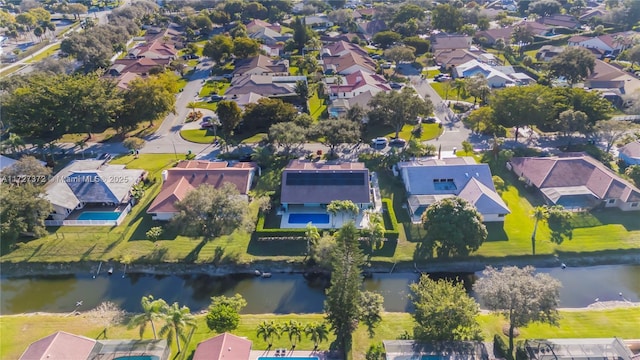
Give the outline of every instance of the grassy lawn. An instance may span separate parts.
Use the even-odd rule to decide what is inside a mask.
[[[231,83],[224,81],[218,81],[208,80],[205,84],[201,89],[199,93],[199,97],[203,98],[214,94],[223,95],[229,87]]]
[[[391,138],[396,136],[395,131],[392,127],[375,125],[368,128],[366,133],[367,135],[365,140],[368,141],[377,137],[384,137]],[[420,139],[422,141],[433,139],[441,135],[442,129],[436,124],[421,124],[422,128]],[[405,124],[399,133],[399,137],[408,141],[413,138],[412,132],[415,126],[410,124]]]
[[[258,143],[262,141],[268,136],[267,133],[256,133],[254,134],[241,140],[241,143],[247,144]]]
[[[324,99],[319,99],[317,92],[314,92],[312,96],[309,100],[309,111],[312,118],[316,121],[322,118],[326,117],[326,112],[327,106]]]
[[[437,75],[441,73],[441,71],[439,70],[426,70],[422,73],[426,75],[426,78],[433,78]]]
[[[104,320],[88,314],[70,317],[65,315],[20,315],[0,317],[0,331],[3,335],[0,339],[0,357],[5,358],[18,358],[30,343],[60,330],[93,338],[98,338],[107,326],[107,339],[139,339],[138,328],[128,329],[125,324],[126,320],[108,327]],[[537,338],[592,338],[617,336],[626,339],[638,338],[637,324],[640,320],[640,307],[626,309],[581,311],[562,311],[559,327],[535,324],[520,329],[521,335],[516,339]],[[355,360],[362,360],[370,344],[397,338],[406,331],[411,335],[414,325],[411,315],[407,313],[384,313],[373,338],[369,337],[364,326],[360,326],[354,334],[353,352]],[[256,327],[260,322],[272,320],[279,323],[295,320],[304,324],[323,321],[323,314],[289,314],[285,315],[263,314],[242,315],[239,327],[231,333],[251,339],[253,350],[263,350],[267,348],[267,344],[256,336]],[[491,341],[494,334],[500,333],[505,321],[494,315],[483,314],[478,317],[485,341]],[[204,315],[197,315],[197,328],[186,348],[186,356],[190,355],[200,341],[216,335],[207,328]],[[275,348],[290,347],[289,339],[285,335],[272,343]],[[313,343],[304,337],[297,347],[299,349],[313,349]],[[320,350],[326,350],[334,337],[330,336],[328,341],[320,344]],[[143,337],[148,339],[153,337],[149,326]],[[176,354],[176,347],[174,343],[171,353]]]
[[[196,109],[197,108],[207,109],[215,112],[217,109],[217,102],[196,102],[195,105]]]
[[[49,57],[54,54],[54,53],[60,49],[60,44],[56,44],[51,47],[35,56],[32,56],[25,62],[30,63],[34,63]]]
[[[208,144],[213,143],[215,139],[213,131],[209,131],[208,129],[191,129],[187,130],[180,130],[180,134],[183,139],[190,142],[204,144]]]
[[[445,83],[439,82],[432,82],[430,84],[435,91],[440,95],[443,100],[456,100],[469,102],[473,102],[473,97],[469,96],[465,97],[461,96],[459,99],[457,92],[453,87],[453,82],[451,82],[451,86],[447,94],[447,92],[445,87]]]

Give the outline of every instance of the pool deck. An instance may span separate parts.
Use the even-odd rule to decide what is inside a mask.
[[[323,351],[316,351],[318,352],[310,351],[302,351],[300,350],[292,351],[288,348],[285,356],[278,356],[277,358],[300,357],[310,357],[317,358],[321,360],[329,360],[333,358],[328,357],[328,354]],[[272,350],[252,350],[250,354],[249,360],[256,360],[262,357],[269,357],[276,358],[275,353],[276,348],[272,348]]]
[[[340,213],[335,216],[327,213],[325,208],[317,207],[290,206],[289,211],[282,214],[280,228],[306,228],[307,223],[289,223],[289,214],[327,214],[329,217],[329,223],[313,223],[313,225],[319,229],[341,228],[343,224],[354,220],[353,218],[345,213]],[[357,217],[355,218],[356,228],[364,228],[368,226],[368,216],[361,210]]]

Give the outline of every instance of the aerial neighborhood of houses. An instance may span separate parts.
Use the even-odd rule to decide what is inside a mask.
[[[99,0],[57,1],[0,1],[0,214],[1,316],[0,357],[25,360],[168,360],[377,359],[391,360],[424,359],[640,359],[640,262],[640,0],[383,0],[270,0],[160,1]]]

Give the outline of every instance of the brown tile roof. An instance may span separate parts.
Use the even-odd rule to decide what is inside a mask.
[[[570,156],[562,157],[541,157],[537,158],[531,157],[513,158],[510,162],[516,175],[526,177],[537,189],[585,186],[600,199],[606,199],[613,198],[628,202],[640,201],[640,191],[630,183],[623,179],[592,157],[582,154],[570,154]]]
[[[282,173],[281,203],[294,204],[316,203],[327,204],[334,200],[350,200],[356,203],[370,203],[370,195],[369,170],[365,168],[364,163],[346,162],[314,162],[298,160],[292,160]],[[327,174],[336,174],[331,176],[339,177],[344,176],[349,177],[349,174],[354,174],[354,180],[358,180],[360,184],[346,184],[337,178],[326,179]],[[301,175],[297,174],[309,174],[304,176],[316,183],[308,184],[294,182],[294,178]]]
[[[562,27],[573,28],[577,27],[580,23],[574,16],[562,14],[553,14],[553,15],[542,17],[537,20],[537,22],[547,25],[558,26]]]
[[[479,56],[483,54],[483,52],[474,52],[464,49],[448,49],[444,50],[436,51],[434,59],[436,63],[445,66],[457,66],[465,63],[472,60],[477,60]]]
[[[25,351],[19,359],[22,360],[86,360],[89,356],[95,345],[96,341],[92,339],[60,331],[32,343]]]
[[[349,52],[345,54],[340,56],[332,56],[323,58],[323,66],[326,70],[330,68],[334,70],[335,73],[341,73],[354,66],[358,65],[364,70],[366,70],[372,73],[375,73],[376,63],[371,59],[367,56],[361,56],[359,53]]]
[[[233,100],[242,95],[253,93],[266,97],[275,97],[296,96],[295,87],[295,82],[274,82],[272,75],[243,75],[234,77],[230,86],[225,93],[225,98],[228,99]]]
[[[280,73],[288,74],[289,70],[288,62],[282,61],[275,61],[269,57],[263,55],[259,55],[251,58],[237,60],[235,64],[234,75],[241,75],[259,68],[263,74],[275,73],[273,74],[282,74]]]
[[[176,212],[174,203],[182,200],[192,190],[203,184],[208,184],[218,188],[226,183],[230,183],[234,185],[243,196],[249,193],[251,174],[255,168],[255,164],[251,163],[240,163],[243,165],[235,165],[232,167],[227,167],[227,162],[213,162],[192,160],[190,161],[182,161],[176,167],[166,170],[161,191],[148,208],[147,213],[159,213]]]
[[[268,22],[259,19],[255,19],[246,24],[247,31],[250,33],[256,32],[263,28],[267,28],[277,32],[278,33],[282,32],[281,31],[281,26],[278,24],[272,24]]]
[[[431,37],[431,46],[434,51],[438,50],[451,49],[468,49],[471,44],[471,37],[464,35],[452,34],[454,35],[443,34],[439,34]]]
[[[383,91],[391,91],[391,89],[387,83],[385,78],[377,74],[371,74],[360,70],[353,73],[349,74],[345,76],[345,83],[340,85],[331,85],[332,92],[337,93],[338,91],[343,92],[350,92],[367,85],[370,85],[379,89]]]
[[[149,52],[152,53],[155,58],[175,58],[178,52],[172,44],[164,42],[160,39],[156,39],[156,40],[146,43],[131,50],[129,53],[138,56],[144,56],[144,54]]]
[[[144,74],[148,74],[151,69],[159,67],[164,67],[170,63],[172,59],[152,59],[148,58],[130,59],[125,58],[125,59],[116,59],[109,70],[109,74],[118,76],[127,73],[133,73],[141,75]]]
[[[229,333],[224,333],[199,343],[193,356],[192,360],[248,360],[250,355],[252,343],[251,341]]]
[[[365,57],[368,56],[368,52],[364,49],[358,45],[345,41],[339,41],[328,45],[323,48],[322,53],[323,55],[327,54],[331,56],[338,56],[347,53],[347,52],[360,54],[360,55]]]

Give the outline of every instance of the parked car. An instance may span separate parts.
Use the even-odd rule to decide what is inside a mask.
[[[382,56],[378,54],[375,54],[370,57],[375,60],[379,60],[382,59]]]
[[[402,84],[397,83],[393,82],[389,84],[392,89],[400,89],[402,88]]]
[[[437,118],[432,116],[433,117],[427,117],[422,120],[423,123],[432,124],[436,123],[437,124],[441,123],[440,119]]]
[[[389,142],[387,138],[381,137],[377,137],[379,138],[372,139],[371,144],[372,142],[372,147],[382,147],[382,148],[386,147]]]
[[[434,81],[439,82],[448,81],[452,79],[450,75],[446,74],[440,74],[443,76],[439,76],[435,78],[434,77]]]
[[[406,144],[406,140],[399,138],[395,138],[389,141],[389,146],[394,147],[399,147],[401,148],[405,146]]]
[[[220,101],[224,99],[224,97],[220,95],[214,94],[215,95],[211,95],[211,100],[215,102]]]
[[[384,63],[380,66],[384,69],[390,69],[392,65],[390,62],[385,62],[387,63]]]
[[[222,77],[226,79],[230,79],[233,78],[233,74],[229,73],[225,73],[227,74],[223,74]]]

